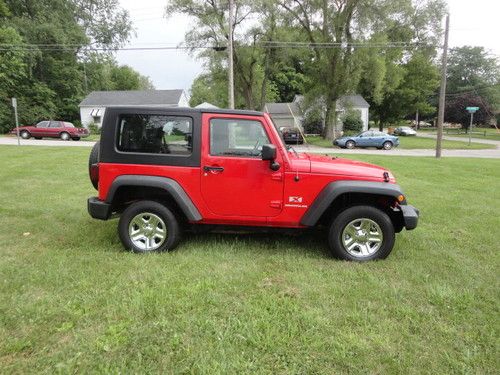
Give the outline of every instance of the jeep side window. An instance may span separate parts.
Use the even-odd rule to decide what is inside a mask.
[[[210,122],[210,155],[217,156],[232,156],[255,157],[260,157],[262,148],[262,145],[270,143],[269,139],[266,134],[262,124],[258,121],[237,119],[212,119]]]
[[[190,155],[192,151],[192,119],[189,117],[177,116],[153,115],[129,114],[120,117],[120,122],[117,147],[119,151],[125,152],[146,153],[178,155]]]

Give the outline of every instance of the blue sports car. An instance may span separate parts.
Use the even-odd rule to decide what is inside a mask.
[[[361,133],[355,136],[345,136],[334,140],[333,143],[336,146],[343,148],[351,149],[355,147],[375,147],[379,149],[383,149],[388,150],[399,145],[399,138],[395,136],[389,135],[383,132],[373,130],[369,130]]]

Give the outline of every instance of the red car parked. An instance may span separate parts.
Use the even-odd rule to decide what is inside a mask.
[[[88,129],[75,127],[72,123],[68,122],[50,120],[52,121],[42,121],[32,126],[23,126],[19,127],[19,135],[24,139],[28,139],[33,136],[36,139],[41,139],[45,137],[50,138],[59,138],[63,140],[67,140],[72,139],[76,141],[89,136],[89,132]],[[12,129],[11,134],[16,134],[16,129]]]

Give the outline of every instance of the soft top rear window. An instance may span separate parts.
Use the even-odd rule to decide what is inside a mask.
[[[192,151],[192,135],[193,129],[191,117],[179,116],[141,114],[127,114],[120,116],[117,141],[117,150],[124,152],[145,153],[158,154],[181,155],[190,155]]]

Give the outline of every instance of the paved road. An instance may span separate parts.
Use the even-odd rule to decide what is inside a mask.
[[[326,148],[309,145],[293,146],[299,152],[306,152],[324,154],[333,154],[337,155],[344,154],[392,155],[399,156],[435,156],[435,150],[431,149],[400,149],[396,148],[391,150],[363,149],[355,149],[351,150],[336,148]],[[442,156],[447,157],[460,157],[483,158],[500,158],[500,142],[492,140],[480,140],[474,139],[474,143],[481,141],[485,143],[498,145],[496,149],[479,150],[442,150]],[[82,147],[89,147],[93,146],[95,142],[87,141],[72,141],[50,140],[41,140],[29,139],[27,140],[21,140],[21,145],[40,146],[59,146]],[[17,145],[17,141],[15,137],[0,137],[0,145]],[[454,137],[446,137],[446,139],[451,139]],[[459,138],[458,140],[464,140]]]
[[[92,141],[75,141],[49,140],[44,139],[40,140],[36,140],[31,138],[27,140],[20,139],[21,145],[40,146],[64,146],[79,147],[77,146],[84,147],[91,147],[96,143]],[[0,137],[0,145],[17,145],[17,137]]]
[[[384,155],[426,157],[435,156],[435,149],[400,149],[396,148],[391,150],[365,149],[354,149],[350,150],[337,148],[325,148],[313,146],[292,146],[299,152],[305,152],[325,154],[327,153],[337,155],[346,154]],[[483,158],[500,158],[500,148],[495,149],[479,150],[442,150],[442,157],[460,157]]]

